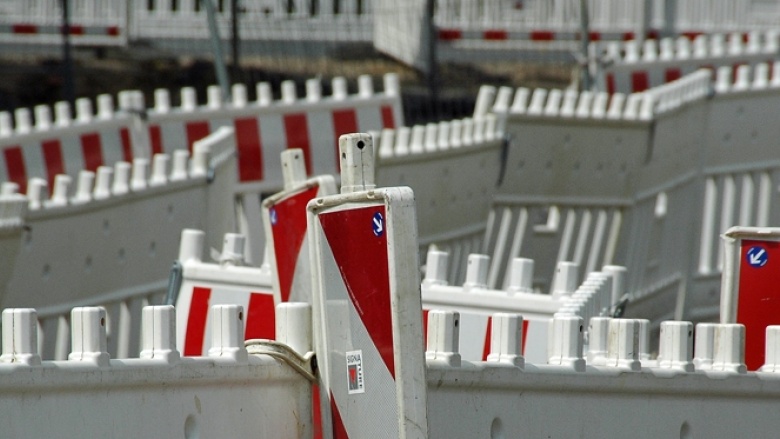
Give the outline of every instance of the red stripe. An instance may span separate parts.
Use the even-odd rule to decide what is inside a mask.
[[[308,130],[307,117],[305,113],[296,113],[283,116],[287,143],[287,148],[298,148],[303,150],[304,157],[307,175],[312,175],[311,151],[310,138]]]
[[[80,25],[70,25],[69,28],[69,33],[70,35],[79,36],[84,35],[84,27]],[[59,31],[62,32],[62,29]]]
[[[89,133],[81,135],[81,141],[82,153],[84,160],[84,169],[95,172],[99,166],[102,166],[104,162],[103,160],[101,140],[99,133]]]
[[[648,73],[645,71],[637,71],[631,73],[632,88],[631,92],[641,92],[647,90],[649,87],[649,82]]]
[[[7,170],[8,180],[18,184],[20,193],[26,193],[26,188],[27,180],[26,169],[22,152],[21,147],[17,146],[13,146],[4,149],[3,152]]]
[[[150,140],[151,144],[152,154],[163,154],[163,146],[161,129],[159,125],[149,125],[149,132]]]
[[[129,129],[125,127],[120,129],[120,138],[122,146],[123,160],[127,162],[133,162],[133,156],[131,139]]]
[[[609,72],[606,76],[606,85],[607,91],[610,95],[611,94],[615,93],[615,81],[614,74]]]
[[[38,30],[36,25],[28,24],[15,24],[12,28],[14,34],[37,34]]]
[[[482,361],[486,361],[490,353],[491,347],[491,343],[492,321],[492,316],[488,316],[486,331],[485,335],[485,339],[483,347]]]
[[[742,240],[740,251],[739,281],[737,305],[737,322],[745,325],[745,362],[748,370],[756,370],[764,364],[765,358],[765,339],[767,326],[780,324],[780,242],[770,241]],[[751,265],[750,253],[755,255],[761,249],[765,262],[758,266]]]
[[[527,320],[523,320],[523,331],[521,345],[521,353],[522,351],[524,356],[525,354],[526,344],[528,337],[527,338],[528,333],[529,321]]]
[[[322,414],[320,400],[320,392],[318,383],[312,383],[312,405],[313,439],[323,439],[322,430]]]
[[[339,136],[346,134],[358,132],[356,113],[354,109],[343,109],[341,110],[334,110],[332,114],[333,120],[335,152],[336,162],[340,170],[339,147]]]
[[[635,38],[635,34],[632,32],[625,32],[622,37],[624,41],[634,40]]]
[[[189,152],[192,153],[193,143],[204,138],[210,134],[209,121],[194,121],[187,123],[185,128],[187,140],[188,148]]]
[[[696,37],[697,37],[704,34],[703,32],[699,31],[685,31],[687,32],[682,32],[680,35],[685,37],[692,41],[696,39]]]
[[[427,335],[428,329],[427,331],[428,326],[429,310],[423,309],[422,317],[423,319],[423,327],[422,325],[423,331],[423,335],[425,343],[424,344],[427,350]]]
[[[211,289],[200,287],[194,287],[192,294],[187,323],[184,346],[184,356],[198,356],[202,355],[203,345],[210,299]]]
[[[654,29],[652,29],[647,31],[646,39],[650,39],[657,40],[659,39],[659,31]]]
[[[589,40],[593,42],[600,41],[602,38],[601,33],[597,31],[593,31],[589,32]]]
[[[332,425],[332,435],[333,439],[349,439],[349,436],[347,432],[343,422],[342,417],[338,408],[333,395],[331,391],[330,396],[330,402]]]
[[[395,129],[396,127],[394,118],[394,114],[392,106],[387,105],[381,107],[381,112],[383,128],[391,129]]]
[[[53,188],[54,179],[56,175],[65,173],[64,168],[62,151],[60,141],[58,140],[48,140],[41,143],[42,151],[47,172],[48,183],[50,188]]]
[[[442,41],[453,41],[458,40],[462,38],[462,31],[458,29],[438,29],[438,39]]]
[[[552,31],[542,30],[537,31],[532,31],[530,34],[530,39],[533,41],[551,41],[555,40],[555,33]]]
[[[492,30],[487,30],[483,32],[483,39],[491,41],[500,41],[508,39],[508,32],[504,30],[494,29]]]
[[[251,292],[247,312],[247,321],[245,335],[245,339],[264,339],[275,340],[275,311],[273,295],[271,294]]]
[[[682,75],[681,72],[680,68],[668,68],[665,72],[665,81],[666,83],[674,81],[680,79]]]
[[[258,122],[256,117],[237,119],[234,120],[235,133],[238,153],[239,173],[239,178],[240,182],[263,180],[263,167],[262,146]]]
[[[106,29],[106,34],[109,36],[119,36],[120,34],[120,32],[119,27],[115,26],[111,26],[107,28]]]

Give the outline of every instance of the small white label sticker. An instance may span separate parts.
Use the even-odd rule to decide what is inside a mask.
[[[361,349],[356,351],[352,351],[346,352],[347,376],[348,394],[365,393],[365,387],[362,362],[362,353]]]

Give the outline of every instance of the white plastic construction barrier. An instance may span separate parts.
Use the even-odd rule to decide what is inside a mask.
[[[178,311],[177,334],[178,345],[182,347],[182,354],[186,356],[199,356],[211,349],[211,342],[216,323],[210,318],[209,310],[212,306],[224,304],[239,305],[246,310],[243,332],[248,339],[275,339],[274,300],[271,285],[271,274],[267,265],[259,268],[243,266],[245,238],[240,234],[229,233],[225,235],[221,254],[217,263],[202,262],[205,235],[202,231],[186,229],[182,232],[178,261],[181,265],[181,286],[175,303]]]
[[[74,308],[69,315],[73,325],[72,348],[66,361],[42,361],[38,348],[35,309],[5,309],[2,316],[2,354],[0,358],[0,408],[7,417],[2,434],[14,437],[103,437],[112,435],[154,437],[222,437],[248,437],[258,434],[265,437],[311,437],[312,426],[310,370],[302,359],[305,353],[284,350],[282,355],[259,346],[244,346],[242,309],[238,306],[219,306],[211,309],[212,317],[220,322],[221,331],[215,332],[208,355],[192,358],[181,358],[176,346],[175,309],[171,306],[144,307],[142,315],[141,359],[111,360],[106,347],[107,314],[105,309],[98,307]],[[290,330],[296,329],[290,321]]]
[[[316,341],[321,383],[323,430],[326,437],[388,437],[424,438],[428,436],[424,375],[424,366],[415,217],[413,192],[408,188],[376,188],[374,182],[374,150],[371,136],[367,134],[353,134],[340,137],[342,180],[341,195],[313,199],[308,206],[308,217],[314,267],[314,331],[319,334]]]
[[[284,190],[263,201],[263,215],[270,256],[270,267],[272,275],[274,296],[276,304],[290,301],[312,303],[312,275],[309,245],[307,233],[306,204],[315,198],[337,194],[336,185],[333,177],[329,175],[307,178],[302,149],[290,149],[281,154],[282,168],[285,184]]]
[[[607,66],[603,73],[604,77],[602,89],[610,93],[628,93],[641,92],[660,85],[674,81],[701,68],[717,69],[722,66],[735,66],[748,65],[754,67],[761,63],[772,62],[777,58],[778,46],[778,35],[775,30],[762,33],[754,31],[748,34],[747,38],[741,33],[701,35],[692,40],[684,36],[675,39],[665,38],[660,40],[630,41],[623,43],[610,43],[593,46],[604,47],[605,53],[602,57]],[[591,47],[591,51],[598,49]]]
[[[725,247],[725,254],[720,302],[722,323],[739,323],[745,326],[745,362],[748,370],[756,370],[764,364],[765,356],[766,334],[769,326],[780,324],[780,292],[776,289],[780,282],[777,265],[780,254],[780,228],[731,227],[723,236]]]

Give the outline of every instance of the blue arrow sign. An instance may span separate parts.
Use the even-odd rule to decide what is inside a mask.
[[[372,226],[374,235],[378,237],[382,236],[384,232],[384,220],[382,214],[378,212],[373,215],[372,221]]]
[[[270,221],[272,225],[276,225],[278,219],[276,210],[272,208],[269,212]]]
[[[749,265],[755,268],[759,268],[765,266],[768,260],[768,254],[765,248],[761,246],[753,246],[747,251],[746,256],[746,260]]]

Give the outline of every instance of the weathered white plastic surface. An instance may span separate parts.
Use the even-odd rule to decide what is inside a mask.
[[[337,190],[333,177],[329,175],[307,178],[306,159],[302,149],[291,149],[282,153],[281,158],[285,189],[263,201],[263,215],[265,231],[270,258],[269,263],[272,275],[274,296],[276,304],[290,301],[312,303],[312,281],[311,260],[309,254],[309,242],[307,238],[306,205],[311,199],[335,194]]]
[[[409,188],[375,188],[373,177],[374,150],[371,135],[353,134],[341,137],[342,194],[314,199],[308,205],[308,220],[312,251],[316,348],[320,373],[324,432],[327,437],[352,437],[427,438],[424,357],[417,250],[417,234],[413,194]]]

